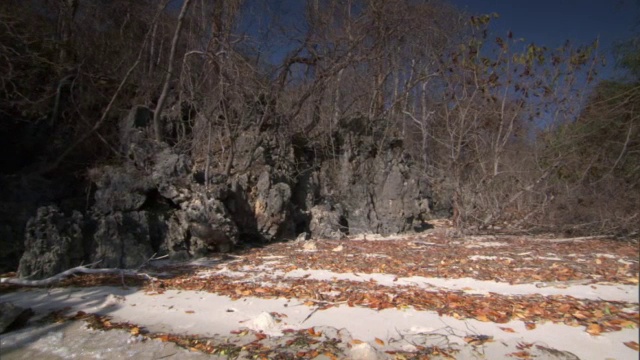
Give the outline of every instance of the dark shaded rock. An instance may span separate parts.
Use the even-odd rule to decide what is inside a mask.
[[[302,232],[296,237],[295,241],[297,241],[297,242],[309,240],[311,237],[309,233],[306,232]]]
[[[386,235],[412,231],[429,215],[428,189],[425,182],[420,181],[420,176],[412,167],[412,163],[401,148],[392,139],[385,142],[381,140],[377,142],[373,136],[353,136],[342,135],[341,142],[342,153],[336,160],[324,161],[319,178],[321,183],[321,197],[343,206],[345,219],[351,234],[368,232]]]
[[[148,260],[154,253],[152,246],[151,233],[149,225],[149,213],[145,211],[127,213],[117,212],[113,214],[102,216],[97,219],[97,230],[93,236],[93,240],[91,262],[101,260],[99,266],[104,267],[127,268],[131,269],[139,266]]]
[[[311,233],[311,237],[315,239],[327,239],[336,240],[344,238],[348,234],[349,230],[343,214],[337,209],[332,209],[326,205],[318,205],[311,208],[310,212],[311,220],[309,225],[309,229]]]
[[[152,178],[157,181],[164,181],[179,178],[187,177],[190,172],[191,163],[185,155],[181,155],[174,153],[170,148],[163,148],[161,151],[154,155],[153,163]]]
[[[292,236],[294,232],[293,223],[290,219],[290,210],[291,190],[288,184],[281,182],[271,185],[270,172],[266,171],[261,174],[256,187],[258,195],[255,201],[254,209],[258,230],[260,234],[270,241],[282,236]]]
[[[17,306],[9,302],[0,303],[0,334],[19,329],[25,325],[29,319],[35,313],[29,308],[25,309]]]
[[[95,194],[95,204],[93,209],[101,213],[106,214],[117,211],[134,211],[140,209],[147,199],[147,194],[154,189],[153,183],[149,177],[143,172],[131,166],[104,166],[106,167],[97,168],[90,170],[90,177],[97,187]]]
[[[159,251],[159,253],[169,255],[170,259],[177,260],[185,260],[190,258],[190,245],[188,227],[188,221],[184,212],[175,212],[165,221],[166,229],[164,240],[161,244]]]
[[[129,152],[131,146],[149,135],[150,124],[153,118],[153,113],[148,107],[138,105],[131,109],[127,115],[120,120],[120,136],[121,150],[125,153]]]
[[[239,237],[245,238],[254,237],[261,241],[263,237],[259,235],[256,217],[252,202],[253,202],[249,182],[250,182],[248,173],[232,178],[228,195],[224,200],[224,204],[233,219],[239,230]]]
[[[22,275],[29,275],[34,271],[59,272],[76,265],[76,259],[91,261],[102,260],[101,267],[137,268],[155,254],[168,255],[173,259],[184,259],[206,255],[212,248],[225,253],[240,241],[257,242],[296,238],[298,234],[310,234],[313,238],[338,239],[350,234],[367,233],[389,234],[420,230],[430,214],[429,187],[421,180],[420,172],[405,151],[402,139],[392,128],[375,129],[371,120],[362,118],[341,120],[332,138],[310,138],[308,134],[291,135],[275,118],[264,127],[248,125],[233,138],[232,150],[213,162],[191,157],[188,152],[155,140],[150,132],[152,113],[148,108],[137,106],[120,123],[121,148],[127,157],[120,164],[98,167],[89,171],[89,179],[95,183],[95,202],[84,218],[78,218],[77,227],[85,231],[84,243],[82,233],[74,237],[52,225],[55,231],[44,232],[44,239],[73,238],[74,242],[58,240],[29,240]],[[55,242],[81,244],[53,251],[48,243]],[[16,236],[14,229],[0,226],[0,235]],[[78,203],[74,201],[68,208],[78,208]],[[210,148],[216,158],[220,150]],[[43,260],[34,260],[42,254]],[[44,217],[39,223],[47,223]]]
[[[52,178],[45,178],[38,175],[17,174],[13,175],[0,175],[0,199],[0,272],[16,271],[24,249],[25,239],[25,231],[28,220],[35,216],[38,208],[44,205],[49,205],[57,202],[64,213],[71,214],[73,210],[81,209],[88,205],[86,201],[86,194],[82,193],[85,187],[78,184],[78,180],[72,176],[68,176]],[[74,207],[79,196],[83,198],[81,207]]]
[[[191,236],[196,237],[200,239],[209,246],[215,246],[218,251],[223,252],[230,252],[234,244],[233,242],[225,232],[219,229],[214,229],[211,225],[203,223],[194,223],[189,224],[189,229]]]
[[[0,253],[0,273],[3,273],[15,270],[17,268],[19,261],[18,261],[22,254],[24,242],[24,231],[18,231],[19,224],[15,224],[2,223],[0,226],[0,249],[3,249]],[[0,212],[4,212],[8,204],[3,204],[3,208]],[[5,215],[0,215],[0,219],[9,218]]]
[[[84,259],[83,232],[84,216],[75,210],[69,218],[61,213],[56,206],[46,206],[38,209],[36,216],[28,221],[25,236],[25,251],[20,261],[18,272],[19,276],[24,277],[28,276],[33,279],[40,279],[49,277],[82,263]]]

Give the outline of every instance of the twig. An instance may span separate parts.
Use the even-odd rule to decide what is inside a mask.
[[[31,286],[36,287],[47,286],[58,282],[69,276],[77,273],[94,274],[115,274],[120,273],[122,277],[126,276],[141,276],[149,280],[156,281],[157,279],[145,273],[141,273],[135,270],[119,269],[108,268],[102,269],[93,269],[87,268],[101,262],[98,261],[86,266],[80,266],[72,268],[46,279],[38,280],[29,280],[14,278],[0,278],[0,284],[11,284],[23,286]]]
[[[319,307],[315,308],[301,323],[301,324],[305,322],[307,320],[315,313],[321,308]]]

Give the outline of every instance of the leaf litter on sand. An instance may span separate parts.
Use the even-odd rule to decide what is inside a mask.
[[[460,240],[425,237],[390,241],[318,241],[314,252],[304,252],[300,243],[278,243],[259,249],[247,250],[231,261],[211,265],[193,266],[178,265],[164,269],[171,274],[156,282],[146,282],[143,287],[151,294],[160,294],[169,289],[206,291],[236,299],[248,297],[299,299],[306,305],[321,311],[336,306],[344,305],[370,308],[375,310],[412,308],[421,311],[432,311],[458,319],[475,319],[481,322],[502,324],[515,320],[523,321],[525,330],[534,330],[539,323],[550,322],[582,327],[592,336],[639,327],[638,304],[615,301],[579,299],[571,296],[509,295],[495,293],[477,294],[464,290],[427,289],[403,283],[400,279],[415,276],[456,279],[465,277],[514,284],[571,284],[576,281],[598,287],[600,283],[638,285],[637,247],[630,244],[602,239],[558,242],[540,241],[519,237],[490,238],[482,247],[482,240],[474,239],[472,247]],[[288,278],[281,275],[299,269],[313,271],[318,270],[359,275],[388,273],[393,276],[393,287],[374,281],[353,281],[340,279]],[[65,281],[63,285],[87,286],[123,284],[121,276],[83,275]],[[158,338],[183,343],[185,347],[202,351],[208,349],[201,340],[195,338],[185,339],[164,333]],[[292,343],[313,345],[315,330],[311,327]],[[100,323],[103,329],[123,327],[106,320]],[[140,279],[124,278],[128,286],[141,285]],[[127,325],[132,333],[142,334],[143,329],[134,325]],[[637,350],[637,341],[624,342],[625,347]],[[514,328],[502,326],[500,330],[505,333],[515,333]],[[521,353],[514,352],[512,356],[526,358],[524,348]],[[255,340],[264,340],[266,335],[257,333]],[[384,345],[385,341],[376,337],[375,344]],[[478,344],[479,339],[469,338],[471,342]],[[259,355],[260,346],[253,345]]]

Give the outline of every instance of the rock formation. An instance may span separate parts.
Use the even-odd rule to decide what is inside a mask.
[[[211,251],[229,252],[240,242],[245,243],[295,239],[302,233],[316,239],[339,239],[359,233],[391,234],[417,230],[429,214],[429,188],[420,178],[400,139],[388,134],[381,136],[374,131],[349,123],[332,133],[335,153],[316,156],[320,151],[303,137],[286,138],[277,125],[247,128],[236,140],[228,174],[212,168],[205,172],[189,154],[149,137],[149,109],[137,105],[120,123],[121,148],[127,160],[91,168],[87,175],[94,189],[89,208],[81,212],[65,210],[52,206],[41,207],[28,222],[25,239],[25,250],[20,263],[19,275],[43,278],[80,264],[98,261],[102,267],[136,268],[155,255],[168,255],[173,259],[186,259],[205,255]]]

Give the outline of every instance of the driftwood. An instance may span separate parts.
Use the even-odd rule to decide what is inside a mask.
[[[157,280],[157,279],[145,273],[142,273],[137,270],[108,268],[100,269],[91,269],[89,267],[101,262],[100,261],[84,266],[80,266],[69,269],[46,279],[38,280],[31,280],[15,278],[0,278],[0,284],[11,284],[23,286],[39,287],[52,285],[66,278],[67,277],[77,273],[94,274],[120,274],[122,277],[127,276],[140,276],[153,281]]]

